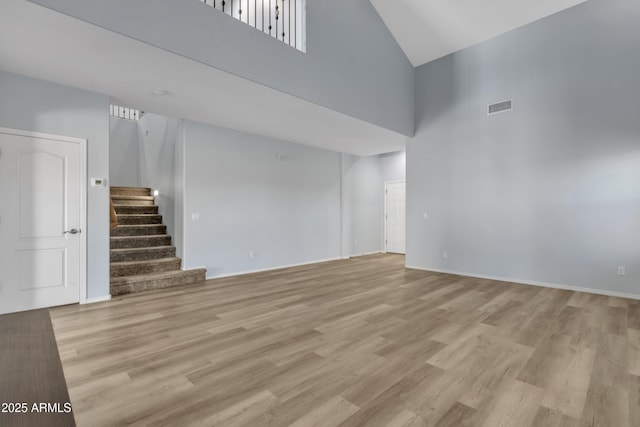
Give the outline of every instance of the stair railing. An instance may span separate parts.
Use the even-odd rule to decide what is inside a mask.
[[[277,39],[305,53],[306,49],[305,31],[306,0],[200,0],[201,2],[214,8]]]

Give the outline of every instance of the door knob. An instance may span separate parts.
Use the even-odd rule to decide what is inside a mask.
[[[80,230],[76,229],[70,229],[72,230],[64,231],[65,234],[72,234],[74,235],[80,233]]]

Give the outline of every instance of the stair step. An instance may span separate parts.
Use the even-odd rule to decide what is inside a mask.
[[[171,245],[171,235],[166,235],[135,236],[111,237],[110,242],[110,249],[135,248],[165,246]]]
[[[111,262],[120,262],[129,261],[148,260],[175,257],[176,253],[176,248],[173,246],[161,246],[157,247],[134,248],[114,249],[110,250],[110,256]]]
[[[125,225],[131,225],[154,224],[162,224],[162,216],[157,214],[117,214],[118,224]]]
[[[157,214],[159,210],[158,206],[154,205],[114,205],[115,210],[117,215],[126,215]]]
[[[154,273],[180,270],[181,264],[181,259],[173,257],[174,258],[167,258],[143,261],[115,262],[111,263],[110,275],[112,278],[126,276],[142,275]]]
[[[142,187],[111,187],[110,190],[111,195],[130,195],[151,196],[151,189]]]
[[[166,234],[166,225],[159,224],[157,225],[120,225],[111,230],[111,237],[130,236],[153,235],[157,235]]]
[[[117,205],[129,205],[129,206],[133,205],[137,206],[144,205],[154,205],[154,196],[121,195],[112,195],[111,198],[113,202],[114,206]]]
[[[206,281],[206,269],[194,269],[194,270],[181,271],[183,270],[151,274],[113,278],[110,287],[111,295],[119,295],[156,289],[160,289],[191,284]]]

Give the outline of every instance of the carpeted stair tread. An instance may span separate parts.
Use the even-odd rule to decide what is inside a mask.
[[[125,205],[149,205],[147,206],[154,205],[154,196],[129,195],[111,195],[111,199],[114,206]]]
[[[154,201],[154,197],[149,195],[150,196],[142,195],[113,195],[112,193],[111,197],[115,204],[116,200],[143,200]]]
[[[192,284],[206,281],[206,269],[194,269],[184,271],[182,270],[132,276],[117,277],[111,279],[111,294],[116,295],[179,286]]]
[[[111,265],[111,274],[112,280],[116,277],[139,275],[160,272],[173,271],[180,270],[181,266],[181,259],[176,257],[170,257],[168,258],[162,258],[151,260],[112,262]]]
[[[110,190],[111,195],[138,195],[147,196],[151,195],[151,188],[141,187],[111,187]]]
[[[133,225],[156,224],[162,224],[162,216],[157,214],[117,214],[118,221],[119,225]]]
[[[166,234],[166,225],[161,224],[146,225],[120,225],[111,230],[111,237],[128,236],[156,235],[162,234]]]
[[[136,248],[166,246],[171,245],[171,236],[166,234],[162,235],[125,236],[115,237],[110,237],[110,248],[113,249]]]
[[[158,214],[159,209],[157,205],[114,205],[115,210],[117,215],[124,215],[131,214],[135,215],[146,214]]]
[[[175,257],[176,251],[175,245],[152,247],[132,248],[110,249],[110,256],[111,262],[131,261],[140,260],[151,260],[155,259]]]

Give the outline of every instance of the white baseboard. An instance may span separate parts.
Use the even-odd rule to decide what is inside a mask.
[[[207,270],[207,267],[205,266],[198,266],[194,267],[188,267],[190,268],[182,267],[181,269],[182,271],[186,271],[198,269],[203,269]]]
[[[348,258],[353,258],[365,256],[371,255],[384,253],[383,251],[379,250],[377,251],[367,252],[363,253],[355,254],[350,255]]]
[[[334,258],[330,258],[295,264],[286,265],[261,269],[251,270],[233,273],[224,274],[218,275],[207,275],[206,280],[238,276],[246,275],[249,274],[265,272],[284,269],[289,268],[296,267],[327,262],[340,260],[344,258],[341,257]]]
[[[608,296],[639,300],[640,300],[640,294],[633,294],[613,291],[590,288],[586,288],[577,286],[552,283],[542,282],[522,279],[485,275],[454,271],[420,267],[405,265],[406,268],[432,272],[450,274],[454,275],[499,281],[549,288],[566,290]]]
[[[101,302],[110,301],[111,299],[111,295],[107,295],[107,296],[98,297],[94,298],[89,298],[79,303],[81,304],[89,304]]]

